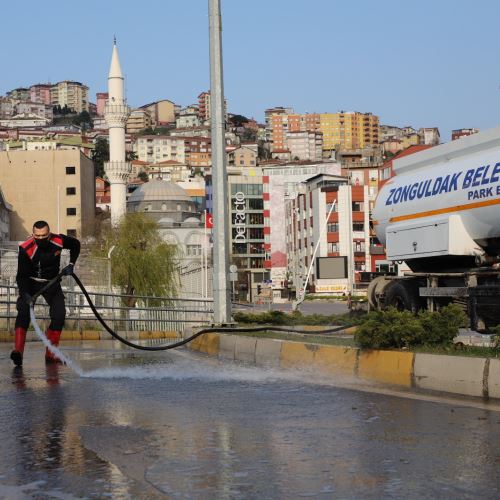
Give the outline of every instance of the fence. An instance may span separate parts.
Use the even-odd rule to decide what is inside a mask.
[[[88,291],[92,301],[105,321],[115,331],[183,331],[186,327],[212,323],[213,319],[213,300],[172,298],[143,296],[134,296],[122,294],[111,294]],[[81,330],[103,329],[96,319],[83,294],[68,287],[63,287],[66,298],[66,329]],[[10,331],[14,328],[15,319],[17,314],[16,303],[18,292],[16,285],[1,285],[0,290],[0,329]],[[49,319],[48,306],[40,296],[35,307],[35,314],[37,319],[47,324]],[[132,301],[136,304],[132,307],[125,305]]]

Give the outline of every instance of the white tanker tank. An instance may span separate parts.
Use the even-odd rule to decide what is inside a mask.
[[[471,268],[493,264],[500,261],[500,127],[493,129],[438,146],[395,160],[394,165],[395,176],[387,182],[379,192],[373,212],[373,218],[377,236],[386,247],[388,260],[405,261],[413,271],[426,272],[464,271]]]

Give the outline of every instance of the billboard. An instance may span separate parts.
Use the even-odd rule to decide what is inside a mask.
[[[348,277],[347,260],[347,256],[342,256],[338,257],[316,257],[316,275],[317,279],[344,279]]]

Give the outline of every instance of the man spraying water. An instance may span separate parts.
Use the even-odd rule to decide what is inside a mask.
[[[46,221],[36,221],[33,226],[33,233],[31,237],[19,246],[18,267],[16,279],[18,285],[19,295],[17,302],[18,313],[15,325],[15,339],[14,348],[10,357],[16,366],[22,366],[26,334],[30,321],[29,302],[32,296],[44,287],[46,283],[58,275],[60,266],[61,253],[63,249],[70,249],[70,264],[63,269],[64,275],[71,275],[80,252],[80,242],[75,238],[61,234],[52,234]],[[53,346],[58,346],[65,319],[66,312],[64,296],[59,280],[42,293],[49,307],[51,321],[46,332],[47,337]],[[46,348],[45,363],[57,363],[61,361]]]

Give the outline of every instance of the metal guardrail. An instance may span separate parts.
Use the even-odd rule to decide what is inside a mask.
[[[186,327],[213,323],[213,301],[209,299],[188,299],[101,293],[88,291],[91,299],[105,320],[114,331],[183,331]],[[66,298],[66,320],[65,329],[70,330],[102,330],[101,326],[95,318],[82,293],[62,287]],[[18,294],[17,285],[0,285],[0,329],[11,331],[14,327],[17,312],[16,305]],[[45,301],[40,297],[35,308],[35,314],[37,318],[46,322],[50,319],[48,307]],[[132,301],[136,304],[132,307],[126,304]]]

